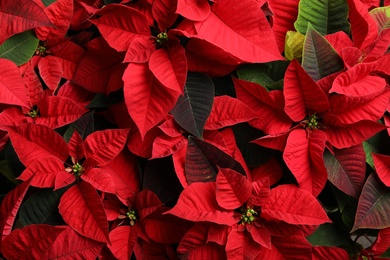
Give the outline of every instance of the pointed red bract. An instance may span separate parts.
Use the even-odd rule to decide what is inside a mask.
[[[87,159],[88,163],[95,163],[95,165],[105,165],[107,164],[118,155],[125,145],[129,131],[129,129],[106,129],[108,130],[97,131],[88,136],[83,143],[85,156]]]
[[[67,190],[61,198],[59,205],[59,211],[64,220],[69,226],[82,235],[95,240],[107,243],[109,242],[108,224],[105,212],[102,203],[96,190],[89,184],[85,182],[80,182]]]
[[[58,158],[54,156],[47,156],[35,161],[28,166],[17,179],[21,180],[26,181],[31,178],[31,186],[42,188],[50,188],[55,186],[55,180],[58,172],[65,170],[64,162]]]
[[[98,242],[80,235],[69,227],[65,227],[67,228],[59,235],[57,237],[47,254],[48,259],[57,259],[61,258],[76,259],[95,259],[100,252],[104,245],[104,243]]]
[[[235,57],[246,62],[267,62],[282,59],[276,44],[274,36],[270,26],[264,14],[261,10],[259,5],[255,1],[245,0],[238,2],[231,0],[216,2],[212,5],[210,13],[206,19],[200,22],[195,22],[194,25],[197,31],[196,38],[204,39],[226,51]]]
[[[348,252],[341,248],[335,247],[320,246],[316,246],[312,248],[313,252],[313,260],[319,260],[326,259],[341,260],[348,259],[349,257]]]
[[[3,249],[2,254],[8,259],[26,259],[25,256],[28,256],[32,259],[47,259],[47,252],[53,244],[56,239],[65,229],[62,227],[58,227],[47,225],[40,224],[42,225],[30,225],[14,231],[5,239],[3,241],[2,245]]]
[[[109,236],[110,238],[111,244],[107,245],[110,250],[114,255],[116,258],[121,259],[130,259],[132,254],[134,245],[138,237],[137,230],[136,228],[133,228],[129,226],[120,226],[111,231]]]
[[[233,210],[240,207],[250,198],[251,194],[251,185],[249,181],[241,174],[233,170],[225,168],[219,168],[218,174],[216,180],[217,189],[216,192],[216,199],[219,206],[226,209]]]
[[[153,41],[153,39],[147,38],[143,38],[139,37],[139,38],[134,39],[129,46],[124,59],[124,62],[143,63],[149,61],[150,57],[152,54],[156,49],[156,47]]]
[[[293,60],[288,67],[285,74],[284,85],[285,111],[288,116],[296,122],[303,120],[308,114],[318,113],[320,114],[329,110],[329,104],[327,96],[308,74],[306,73],[297,60]]]
[[[0,59],[0,67],[2,68],[2,72],[0,76],[0,102],[4,104],[9,104],[23,106],[28,106],[27,95],[24,83],[22,77],[18,68],[14,63],[6,59]]]
[[[190,20],[197,21],[201,21],[207,18],[211,10],[208,1],[204,0],[195,1],[187,0],[178,0],[177,3],[177,7],[176,12],[186,18]]]
[[[184,85],[186,81],[187,75],[187,65],[184,48],[178,44],[174,44],[166,49],[162,48],[157,50],[150,56],[149,68],[159,82],[165,87],[178,93],[182,94],[184,89]]]
[[[57,89],[63,74],[62,66],[59,60],[54,56],[46,56],[48,57],[41,58],[38,63],[38,65],[39,73],[46,85],[53,91]]]
[[[370,75],[377,67],[376,63],[362,63],[355,66],[351,69],[338,75],[334,81],[330,90],[331,93],[334,92],[348,96],[355,97],[359,97],[377,93],[383,90],[386,86],[386,82],[384,78],[378,76]]]
[[[142,138],[144,138],[146,133],[163,119],[174,106],[180,94],[176,91],[173,91],[163,86],[154,76],[148,68],[146,64],[129,64],[123,76],[123,80],[125,84],[124,89],[124,96],[128,111],[138,128]]]
[[[25,124],[20,126],[14,127],[9,127],[8,132],[14,148],[21,162],[27,167],[35,161],[48,156],[55,156],[61,160],[65,162],[69,154],[67,145],[64,139],[60,135],[50,128],[46,126],[42,125],[30,124]]]
[[[255,119],[256,115],[251,108],[243,102],[237,99],[225,95],[215,97],[212,109],[208,118],[205,125],[205,129],[210,130],[214,130],[223,128],[227,126],[231,126],[240,123],[249,121]]]
[[[374,161],[376,171],[380,179],[386,186],[390,187],[390,156],[383,155],[379,154],[374,154],[373,152],[372,156]]]
[[[77,160],[78,160],[82,159],[85,155],[82,137],[80,135],[77,130],[74,130],[73,134],[68,143],[69,151],[70,156],[71,156]]]
[[[175,13],[176,9],[177,6],[180,1],[176,0],[154,0],[152,6],[152,14],[157,23],[160,30],[160,31],[164,31],[168,28],[172,26],[176,19],[178,15]]]
[[[268,92],[261,86],[255,83],[250,82],[233,78],[234,83],[237,96],[237,98],[249,106],[255,113],[258,119],[253,120],[249,123],[254,127],[263,131],[267,134],[275,135],[287,131],[293,125],[291,120],[284,111],[284,101],[283,92],[278,90]]]
[[[359,49],[363,49],[366,47],[376,39],[378,30],[378,26],[373,19],[369,14],[367,9],[361,1],[357,0],[348,0],[349,10],[349,20],[351,24],[351,30],[353,38],[354,43]]]
[[[38,4],[33,1],[27,0],[16,1],[10,0],[2,0],[0,7],[0,24],[5,25],[0,28],[0,44],[2,44],[6,39],[15,34],[23,32],[28,30],[34,28],[41,26],[53,26],[42,8]]]
[[[73,78],[73,82],[95,93],[109,94],[110,93],[120,89],[123,85],[122,78],[123,73],[126,67],[126,64],[122,64],[123,58],[123,53],[119,53],[110,47],[101,36],[90,41],[87,46],[88,50],[81,58],[78,63],[78,65]]]
[[[275,188],[271,189],[270,199],[262,206],[262,210],[261,217],[269,220],[284,221],[291,224],[312,225],[318,225],[324,223],[331,222],[321,205],[314,196],[305,190],[299,188],[294,185],[280,185]]]
[[[65,36],[70,26],[71,19],[73,15],[73,10],[74,4],[72,0],[58,0],[48,6],[44,10],[49,19],[54,25],[49,27],[48,26],[36,28],[35,32],[40,40],[44,41],[49,38],[61,38]]]
[[[232,225],[236,222],[233,217],[233,211],[229,211],[225,210],[219,206],[217,202],[215,197],[216,187],[215,183],[202,183],[194,183],[186,187],[181,194],[177,203],[172,209],[167,212],[174,215],[179,217],[185,219],[192,221],[206,221],[224,225]]]
[[[99,12],[98,11],[99,18],[91,20],[98,28],[104,38],[112,48],[118,51],[126,51],[129,47],[132,41],[133,40],[139,37],[143,37],[147,38],[151,36],[150,31],[146,17],[142,13],[135,9],[123,5],[115,4],[109,4]]]
[[[40,101],[37,105],[39,114],[36,118],[35,122],[38,124],[42,124],[54,129],[71,123],[78,119],[87,111],[81,107],[72,100],[66,97],[54,96],[48,96]]]
[[[382,130],[386,129],[386,126],[376,122],[365,120],[363,120],[356,123],[348,125],[343,126],[335,126],[329,127],[324,129],[325,134],[326,132],[327,139],[334,147],[339,148],[347,148],[361,143]]]
[[[300,187],[312,193],[315,197],[320,193],[325,185],[327,178],[327,172],[324,164],[323,155],[326,139],[326,134],[318,129],[308,134],[304,129],[298,129],[291,132],[288,138],[283,155],[285,162],[297,180]]]
[[[111,173],[99,168],[94,168],[86,170],[85,171],[81,176],[81,179],[87,182],[93,186],[97,190],[109,193],[111,193],[115,194],[116,192],[115,183],[111,175]]]
[[[30,181],[26,181],[19,185],[5,196],[1,203],[0,210],[0,245],[2,244],[2,240],[11,233],[12,229],[17,213],[27,191],[30,185]]]

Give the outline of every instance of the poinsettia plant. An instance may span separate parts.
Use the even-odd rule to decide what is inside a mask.
[[[196,0],[1,0],[0,9],[0,259],[7,259],[253,259],[390,259],[390,1],[386,0],[240,0]]]

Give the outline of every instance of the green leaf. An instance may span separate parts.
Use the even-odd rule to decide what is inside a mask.
[[[0,47],[0,58],[4,58],[12,61],[19,66],[25,63],[30,60],[30,59],[34,54],[38,45],[39,40],[32,31],[26,31],[21,33],[14,35],[5,41]]]
[[[54,191],[51,189],[42,189],[30,196],[23,204],[20,208],[19,214],[21,223],[25,226],[33,224],[47,224],[58,225],[61,218],[59,214],[58,207],[60,200],[60,198],[63,194],[69,187]]]
[[[340,71],[344,69],[344,62],[338,54],[326,39],[313,28],[310,23],[307,28],[307,32],[304,43],[303,50],[302,66],[312,79],[316,81],[329,75],[336,72]]]
[[[339,31],[343,31],[349,35],[350,29],[350,25],[347,19],[348,15],[348,5],[347,1],[343,0],[319,0],[315,1],[309,0],[302,0],[299,2],[298,17],[294,25],[296,30],[302,34],[306,34],[308,23],[311,23],[316,30],[323,35],[334,33]]]
[[[178,124],[184,129],[196,137],[202,138],[204,126],[210,114],[213,105],[214,95],[214,85],[211,79],[207,75],[200,73],[195,73],[189,72],[187,78],[184,90],[184,96],[180,96],[175,106],[171,111],[171,113]]]
[[[229,168],[234,170],[244,175],[245,175],[245,171],[239,163],[229,155],[224,152],[215,146],[211,144],[201,140],[194,137],[189,136],[188,141],[187,151],[185,165],[185,171],[186,177],[188,184],[196,182],[210,182],[215,181],[218,170],[217,167],[218,166],[222,168]]]
[[[368,142],[366,140],[364,143],[363,141],[363,146],[366,156],[366,162],[374,169],[375,169],[372,153],[379,153],[377,149]]]
[[[303,48],[303,44],[305,39],[304,35],[298,32],[294,31],[287,31],[286,36],[284,52],[286,59],[291,60],[296,59],[300,61],[302,57]]]
[[[264,87],[268,90],[283,89],[283,81],[284,75],[290,61],[275,61],[263,64],[247,64],[240,66],[237,70],[238,77],[241,79],[253,82],[258,84]]]
[[[373,9],[369,12],[370,16],[377,22],[379,28],[379,32],[386,29],[390,28],[390,6],[385,6],[387,7],[382,7]]]
[[[73,133],[76,129],[83,139],[84,139],[90,134],[95,131],[94,130],[94,110],[91,110],[91,111],[85,114],[78,119],[69,126],[64,135],[63,135],[66,142],[68,142],[73,134]]]
[[[21,182],[15,179],[16,178],[13,174],[11,170],[8,165],[6,160],[2,160],[1,162],[0,160],[0,173],[5,177],[11,182],[17,185],[18,184]]]
[[[248,123],[243,123],[232,126],[236,140],[237,145],[241,152],[243,156],[245,161],[249,167],[257,167],[267,162],[271,157],[275,155],[275,150],[258,145],[250,142],[251,141],[259,138],[264,136],[263,132],[252,127]]]
[[[58,0],[41,0],[43,4],[47,7],[51,4],[57,1]]]
[[[343,244],[348,241],[349,237],[348,235],[344,233],[333,223],[326,223],[321,225],[320,225],[316,231],[314,233],[307,237],[308,241],[313,245],[328,246],[339,246]]]

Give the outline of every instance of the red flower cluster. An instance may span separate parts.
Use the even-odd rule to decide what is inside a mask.
[[[0,179],[2,183],[0,213],[0,259],[202,259],[383,259],[390,256],[390,154],[389,146],[390,108],[390,1],[230,0],[209,1],[201,0],[2,0],[0,4],[0,120]]]

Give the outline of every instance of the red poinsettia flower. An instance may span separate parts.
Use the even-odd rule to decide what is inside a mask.
[[[109,212],[109,220],[114,221],[113,227],[109,234],[111,244],[107,246],[117,259],[129,259],[134,251],[135,257],[140,258],[153,255],[153,251],[159,248],[158,251],[165,251],[164,255],[169,253],[169,244],[178,243],[186,230],[188,230],[189,222],[182,220],[170,215],[161,215],[169,209],[163,206],[157,195],[147,189],[133,195],[125,204],[117,203],[113,200],[105,200],[105,205]],[[156,249],[149,252],[143,252],[142,248],[145,248],[145,243]]]
[[[228,259],[242,259],[243,255],[250,259],[254,259],[283,253],[273,241],[275,236],[275,240],[284,239],[276,226],[281,225],[292,232],[290,235],[301,237],[300,241],[304,241],[304,233],[298,225],[314,226],[330,221],[325,212],[314,196],[308,192],[293,185],[280,185],[270,190],[268,178],[250,182],[242,175],[230,169],[219,168],[216,182],[202,183],[194,183],[185,188],[175,206],[167,212],[181,218],[196,222],[207,222],[222,225],[220,230],[225,236],[225,251]],[[307,254],[311,254],[309,245]]]
[[[340,74],[333,83],[332,90],[340,94],[327,95],[323,88],[329,90],[329,85],[317,83],[309,76],[297,61],[293,60],[290,64],[285,74],[284,91],[272,91],[268,93],[257,84],[234,79],[237,95],[240,100],[250,102],[252,108],[263,117],[263,121],[257,120],[251,123],[255,127],[261,129],[266,133],[271,134],[254,141],[254,143],[271,148],[283,151],[283,158],[300,186],[317,196],[323,188],[328,177],[324,162],[323,155],[326,145],[331,149],[335,148],[339,149],[352,147],[360,143],[386,127],[376,122],[383,114],[387,106],[390,94],[385,85],[380,85],[370,93],[364,93],[365,87],[359,84],[342,84],[346,82],[338,79],[345,74]],[[277,121],[273,124],[263,122]],[[344,73],[351,74],[350,70]],[[325,78],[322,82],[327,82]],[[294,121],[294,126],[290,128]]]

